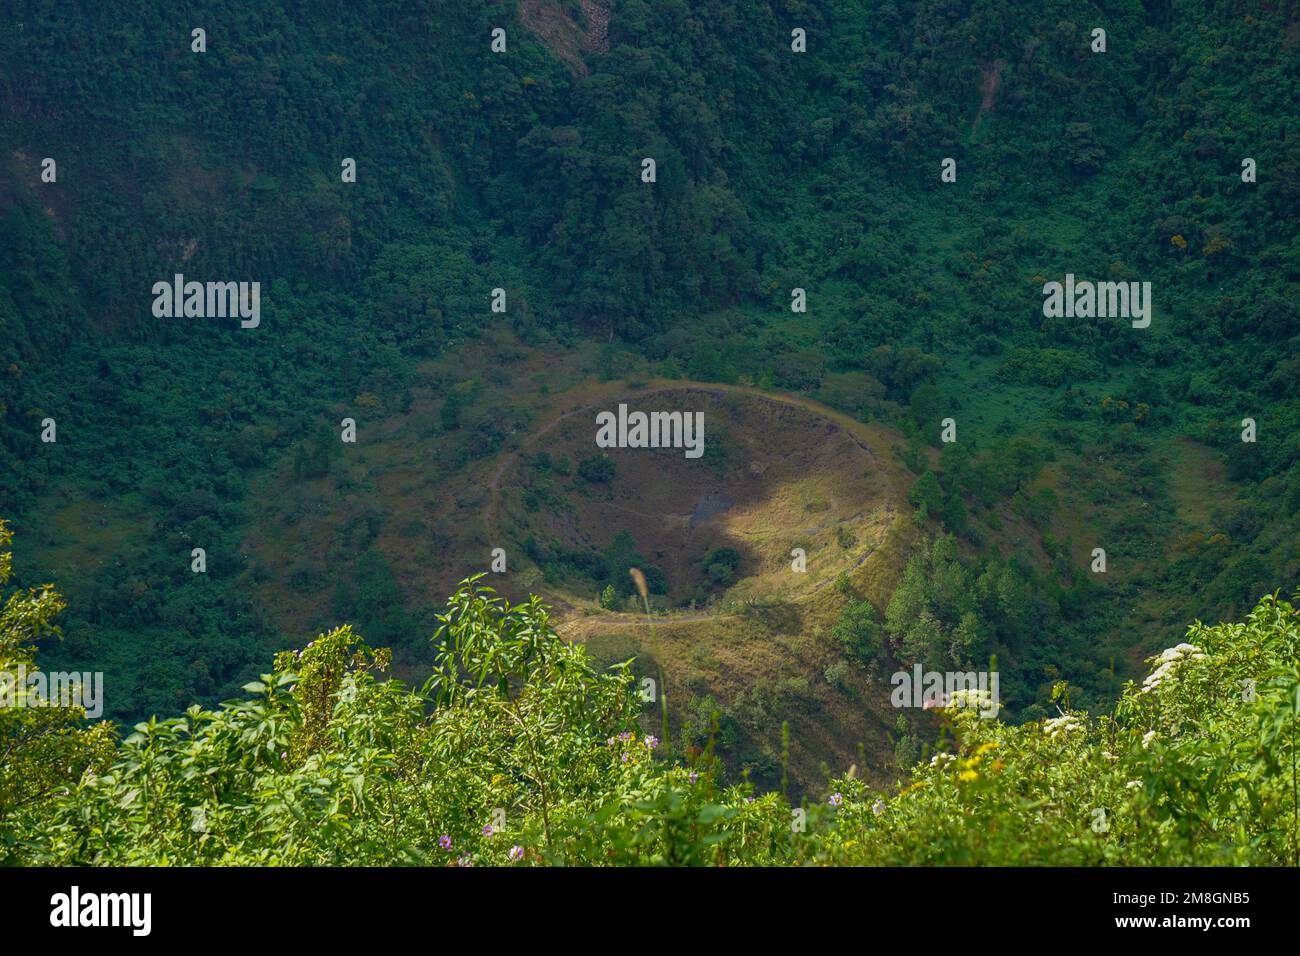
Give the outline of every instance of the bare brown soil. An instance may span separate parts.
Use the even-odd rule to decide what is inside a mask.
[[[580,7],[585,25],[579,25],[558,0],[520,0],[518,14],[521,23],[540,38],[547,47],[566,64],[574,75],[585,76],[591,71],[584,58],[585,53],[607,53],[609,48],[608,27],[613,0],[580,0]]]

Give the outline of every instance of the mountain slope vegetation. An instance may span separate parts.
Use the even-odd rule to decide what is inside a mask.
[[[414,687],[428,673],[448,591],[489,562],[489,481],[565,403],[580,405],[595,383],[634,391],[649,380],[725,384],[824,405],[879,434],[909,513],[886,563],[866,562],[873,540],[844,515],[809,557],[845,569],[804,621],[777,606],[776,571],[710,547],[694,562],[656,561],[650,540],[621,537],[576,554],[511,540],[509,596],[543,595],[600,667],[634,656],[633,673],[666,684],[667,749],[714,750],[722,783],[813,794],[861,742],[858,777],[875,785],[906,774],[913,750],[939,742],[942,723],[923,713],[878,727],[893,668],[1002,669],[1004,722],[1035,727],[1063,701],[1103,719],[1150,655],[1180,642],[1190,621],[1235,621],[1300,578],[1300,165],[1298,15],[1294,2],[1076,3],[1057,0],[663,0],[207,4],[201,12],[140,0],[127,18],[107,7],[20,0],[0,41],[0,507],[25,542],[12,569],[18,587],[62,584],[61,638],[41,645],[43,667],[106,673],[106,715],[121,728],[237,698],[282,649],[345,625],[393,652],[393,670]],[[583,624],[573,610],[626,615],[630,563],[675,567],[654,613],[688,615],[691,600],[746,608],[722,633],[662,621],[653,633]],[[189,279],[261,282],[261,324],[153,315],[151,287],[180,273]],[[1043,315],[1042,286],[1065,277],[1152,283],[1152,323]],[[595,484],[532,460],[494,493],[500,510],[548,525]],[[750,462],[720,460],[721,439],[703,459],[722,478]],[[811,527],[819,514],[818,475],[801,490]],[[338,441],[343,418],[357,422],[357,444]],[[853,711],[860,722],[839,733],[834,715]],[[807,53],[792,51],[792,30],[806,30]]]

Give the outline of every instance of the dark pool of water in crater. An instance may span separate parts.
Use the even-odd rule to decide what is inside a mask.
[[[726,512],[732,507],[734,502],[729,497],[719,494],[707,494],[702,496],[697,500],[690,518],[690,524],[694,526],[708,521],[717,515]]]

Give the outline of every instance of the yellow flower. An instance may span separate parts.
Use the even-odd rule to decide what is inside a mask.
[[[967,770],[959,774],[958,778],[960,781],[967,782],[978,779],[979,774],[973,770]]]

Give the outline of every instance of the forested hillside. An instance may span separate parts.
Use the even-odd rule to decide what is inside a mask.
[[[511,505],[545,517],[619,492],[619,476],[559,455],[504,464],[595,381],[716,383],[819,403],[871,429],[909,484],[880,566],[865,564],[865,539],[837,526],[828,548],[848,569],[799,620],[768,612],[741,551],[711,550],[646,600],[665,614],[731,598],[774,660],[788,651],[802,666],[740,689],[715,676],[716,662],[588,628],[597,671],[621,655],[669,660],[666,750],[717,749],[727,784],[781,790],[795,749],[792,794],[820,794],[819,767],[862,739],[783,741],[790,722],[824,726],[842,711],[867,712],[894,667],[1001,668],[1005,724],[969,731],[1030,753],[1062,703],[1136,727],[1117,699],[1149,655],[1181,642],[1189,621],[1242,621],[1265,593],[1288,593],[1300,578],[1300,128],[1300,10],[1292,0],[1084,3],[1055,0],[672,0],[207,4],[200,13],[149,0],[119,6],[11,3],[0,43],[0,506],[20,536],[13,583],[25,588],[57,580],[66,599],[61,636],[41,643],[42,666],[106,673],[105,715],[123,727],[231,699],[305,635],[348,625],[392,654],[407,687],[365,683],[365,701],[330,729],[275,730],[284,765],[232,764],[230,790],[312,786],[303,768],[351,768],[352,808],[312,791],[337,814],[368,814],[370,760],[401,776],[440,746],[415,697],[453,583],[485,568],[497,517]],[[619,538],[589,546],[521,533],[504,541],[521,578],[493,583],[618,613],[637,605],[628,565],[663,571],[647,540]],[[336,861],[327,829],[306,842],[170,834],[199,800],[139,809],[141,830],[101,848],[69,836],[68,862],[135,849],[185,859]],[[274,680],[238,706],[193,715],[102,753],[82,788],[111,788],[192,733],[213,741],[298,699]],[[612,785],[600,737],[630,729],[618,677],[589,675],[525,706],[570,708],[571,693],[600,695],[609,711],[573,738],[583,775],[564,796],[594,814]],[[261,282],[261,322],[156,316],[151,287],[174,276]],[[1043,285],[1067,276],[1151,284],[1151,322],[1044,315]],[[688,770],[649,764],[627,794],[721,821],[788,814],[775,797],[679,797]],[[919,714],[874,732],[860,776],[906,778],[911,755],[939,741],[939,722]],[[1203,851],[1281,861],[1292,851],[1236,834]],[[457,848],[498,796],[476,794],[455,812]],[[870,851],[830,843],[764,851],[779,860]],[[1164,785],[1131,769],[1153,814]],[[348,750],[371,723],[395,741]],[[1201,858],[1181,830],[1168,859]],[[1211,628],[1204,641],[1224,643],[1251,624]],[[343,418],[358,422],[356,448],[338,442]],[[345,660],[346,630],[321,645]],[[395,740],[427,735],[403,757]],[[852,807],[868,798],[841,780]]]

